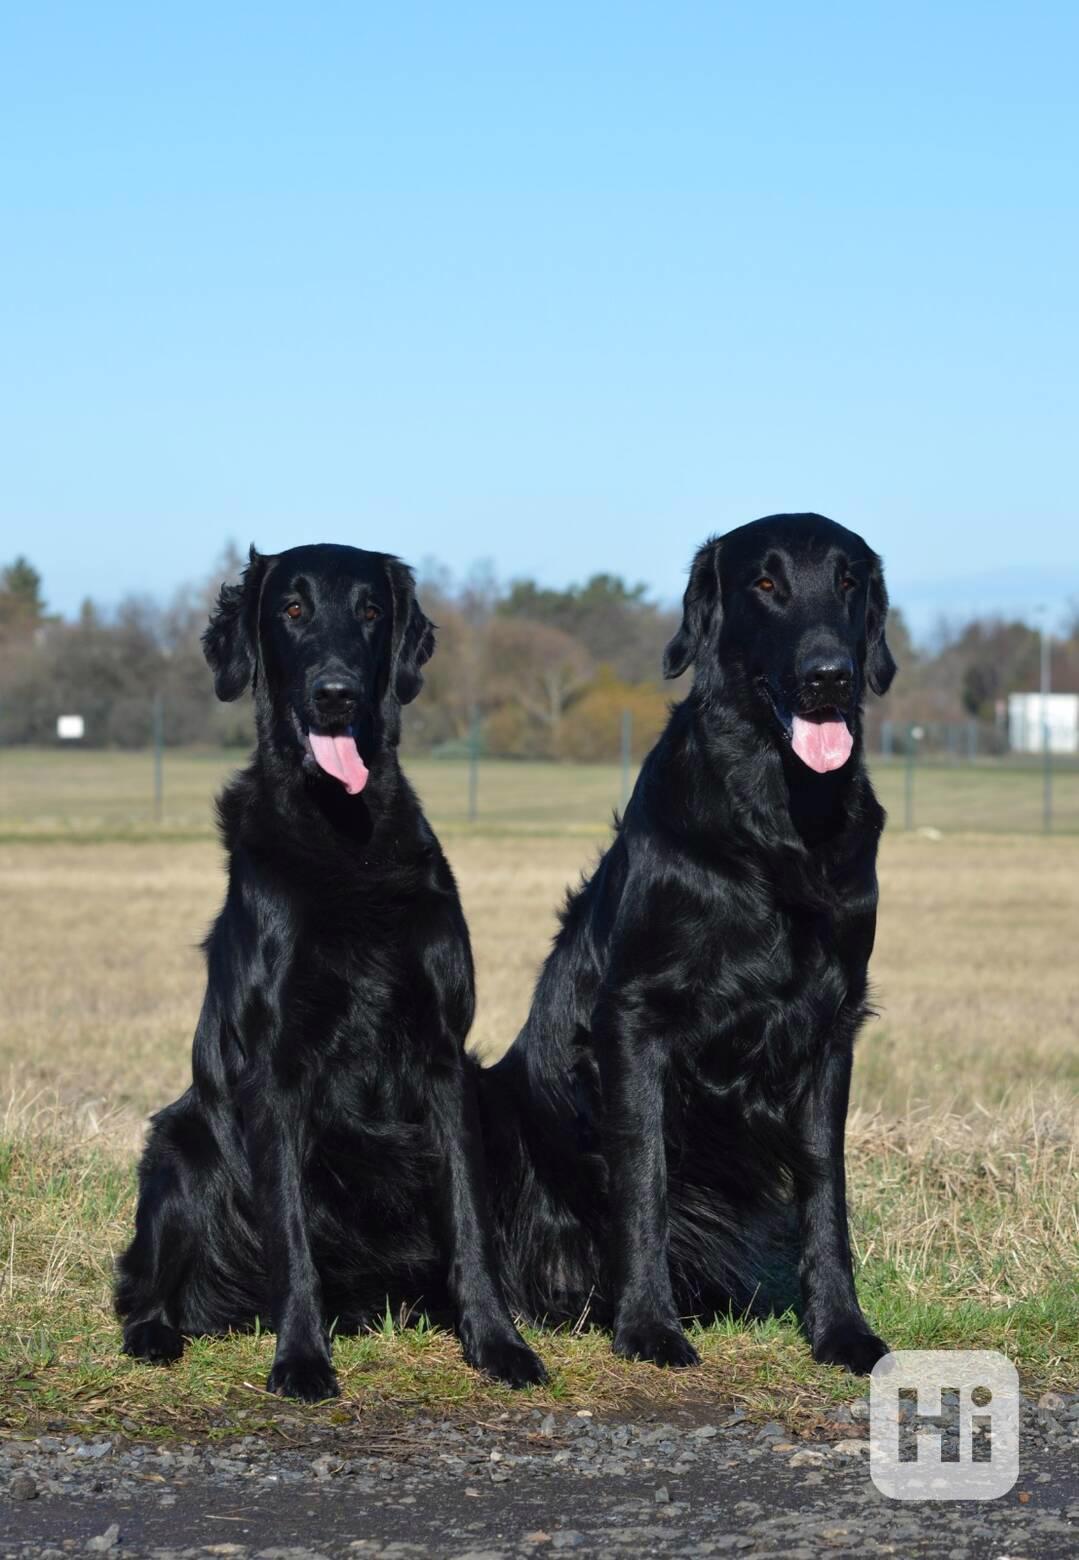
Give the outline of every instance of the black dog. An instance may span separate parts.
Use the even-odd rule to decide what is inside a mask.
[[[763,1307],[773,1259],[798,1252],[805,1326],[816,1358],[864,1373],[887,1349],[863,1319],[854,1289],[845,1199],[844,1134],[853,1043],[864,1014],[877,899],[875,857],[884,818],[863,768],[860,719],[865,684],[883,694],[896,671],[884,635],[887,601],[879,559],[858,536],[819,515],[766,517],[699,549],[685,595],[683,623],[664,656],[669,678],[695,666],[695,683],[646,761],[614,841],[585,885],[570,896],[524,1030],[481,1085],[504,1277],[513,1302],[533,1317],[562,1321],[584,1313],[613,1326],[615,1352],[665,1365],[689,1365],[697,1359],[679,1317]]]
[[[251,764],[227,788],[219,807],[230,872],[226,903],[207,940],[208,986],[194,1042],[192,1088],[155,1117],[141,1169],[135,1239],[120,1262],[116,1305],[128,1354],[161,1362],[180,1356],[184,1334],[217,1333],[265,1320],[278,1334],[269,1390],[312,1400],[336,1394],[328,1327],[354,1331],[396,1304],[453,1305],[466,1359],[514,1386],[544,1380],[543,1367],[514,1330],[494,1269],[474,1080],[462,1046],[474,1015],[473,969],[468,935],[451,870],[397,762],[401,705],[415,697],[434,646],[433,628],[416,603],[411,572],[393,557],[346,547],[314,545],[251,560],[241,585],[224,587],[203,642],[219,698],[233,700],[254,683],[259,741]]]

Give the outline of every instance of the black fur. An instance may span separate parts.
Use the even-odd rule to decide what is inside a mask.
[[[758,520],[700,548],[687,586],[683,621],[665,656],[669,677],[695,667],[695,683],[646,761],[613,842],[588,880],[570,896],[526,1024],[506,1056],[484,1075],[481,1088],[503,1275],[512,1304],[538,1321],[591,1317],[613,1328],[615,1352],[668,1365],[691,1365],[696,1357],[679,1319],[727,1310],[759,1311],[783,1302],[784,1262],[793,1256],[800,1273],[804,1322],[816,1358],[865,1372],[886,1349],[861,1315],[854,1289],[845,1200],[844,1131],[853,1043],[864,1015],[877,900],[875,857],[884,817],[863,767],[860,722],[864,684],[883,694],[895,670],[884,635],[887,601],[879,560],[859,537],[818,515],[790,515]],[[809,768],[792,748],[793,715],[820,715],[825,704],[854,734],[852,755],[830,774]]]
[[[352,1331],[401,1306],[454,1311],[466,1358],[514,1386],[541,1381],[544,1368],[516,1334],[495,1273],[475,1097],[475,1068],[462,1049],[475,1006],[470,946],[453,875],[396,760],[400,705],[417,695],[434,631],[416,602],[411,572],[394,557],[343,547],[318,546],[251,558],[242,585],[224,587],[203,642],[219,696],[232,700],[254,685],[259,742],[250,764],[224,791],[219,812],[228,858],[228,897],[206,943],[208,985],[194,1043],[192,1087],[155,1117],[142,1163],[135,1239],[120,1260],[116,1301],[126,1352],[151,1361],[178,1358],[186,1335],[248,1328],[259,1318],[278,1333],[269,1389],[310,1400],[335,1394],[329,1326]],[[367,786],[354,796],[316,764],[308,734],[347,730],[371,770]]]

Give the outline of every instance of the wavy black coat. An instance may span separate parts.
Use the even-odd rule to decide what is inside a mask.
[[[452,1313],[469,1360],[513,1384],[542,1379],[543,1369],[515,1332],[494,1269],[472,1064],[463,1052],[474,1009],[472,954],[453,874],[396,759],[400,706],[420,690],[422,666],[434,648],[433,629],[417,605],[410,571],[390,556],[328,545],[252,559],[242,585],[225,588],[204,640],[220,696],[231,699],[254,682],[259,741],[250,765],[228,785],[218,808],[228,863],[227,899],[206,941],[207,989],[195,1036],[190,1089],[154,1117],[141,1168],[135,1238],[119,1262],[116,1302],[127,1352],[155,1362],[178,1357],[185,1335],[249,1328],[258,1317],[278,1334],[270,1389],[317,1399],[335,1393],[329,1330],[353,1331],[402,1306]],[[315,763],[305,734],[318,723],[340,732],[346,720],[371,768],[365,789],[353,796]]]
[[[665,656],[668,676],[695,665],[695,683],[645,762],[612,843],[589,878],[569,897],[524,1028],[504,1058],[482,1076],[482,1102],[503,1278],[512,1305],[535,1320],[570,1321],[585,1315],[613,1328],[616,1351],[662,1364],[690,1364],[696,1358],[679,1320],[728,1310],[763,1311],[797,1298],[799,1271],[805,1325],[816,1356],[865,1371],[885,1349],[863,1319],[854,1290],[846,1211],[843,1142],[853,1044],[867,1009],[867,965],[873,944],[877,898],[875,860],[883,819],[862,760],[861,709],[865,685],[884,693],[895,670],[884,636],[887,602],[879,560],[860,538],[818,515],[768,517],[700,549],[687,587],[683,623]],[[832,773],[814,773],[791,749],[792,710],[819,716],[821,666],[854,739],[849,760]]]

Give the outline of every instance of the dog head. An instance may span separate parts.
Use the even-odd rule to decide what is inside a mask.
[[[858,535],[817,514],[770,515],[706,543],[696,554],[685,594],[683,622],[664,654],[665,675],[678,676],[692,664],[703,694],[733,693],[741,709],[774,732],[810,770],[823,774],[843,767],[853,751],[866,685],[879,695],[885,694],[897,670],[885,638],[888,601],[880,559]]]
[[[219,699],[236,700],[249,686],[255,690],[260,740],[297,759],[309,773],[327,777],[355,796],[367,784],[368,765],[383,746],[397,742],[400,706],[413,700],[422,685],[421,669],[434,651],[434,628],[417,603],[412,570],[393,556],[346,546],[324,544],[296,548],[268,557],[253,549],[241,582],[223,585],[202,642]]]

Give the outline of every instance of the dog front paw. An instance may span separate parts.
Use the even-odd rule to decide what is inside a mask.
[[[130,1324],[124,1331],[122,1350],[124,1354],[151,1364],[172,1364],[181,1357],[184,1347],[184,1340],[180,1333],[162,1320],[157,1318]]]
[[[285,1355],[275,1359],[267,1380],[267,1391],[276,1394],[309,1402],[319,1402],[339,1396],[340,1390],[332,1365],[328,1358],[317,1356]]]
[[[614,1330],[613,1347],[615,1354],[628,1359],[650,1362],[662,1368],[685,1368],[699,1363],[699,1355],[679,1325],[655,1319],[619,1323]]]
[[[870,1330],[862,1317],[830,1324],[813,1343],[813,1357],[818,1363],[838,1365],[857,1375],[869,1374],[878,1360],[889,1352],[888,1345]]]
[[[515,1332],[507,1336],[494,1336],[471,1345],[465,1352],[466,1361],[477,1369],[515,1389],[525,1387],[545,1384],[548,1378],[546,1369],[539,1358]]]

